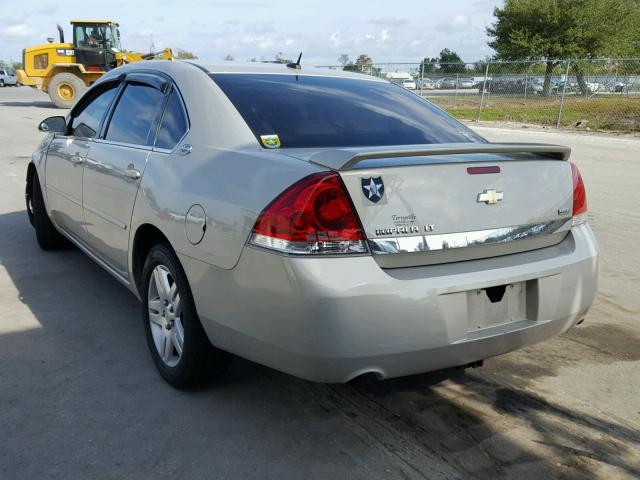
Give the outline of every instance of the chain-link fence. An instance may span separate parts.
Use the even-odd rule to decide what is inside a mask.
[[[461,120],[492,121],[538,124],[556,127],[625,131],[640,131],[640,59],[547,60],[546,61],[455,63],[382,63],[362,66],[348,65],[345,69],[377,76],[398,84],[422,96]],[[339,69],[344,67],[330,66]]]

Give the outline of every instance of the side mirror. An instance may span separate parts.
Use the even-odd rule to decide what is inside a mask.
[[[38,129],[43,132],[50,133],[66,133],[66,121],[65,117],[61,116],[53,116],[47,118],[40,123]]]

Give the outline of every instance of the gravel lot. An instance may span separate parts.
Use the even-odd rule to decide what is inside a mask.
[[[189,393],[172,390],[156,373],[146,349],[139,304],[128,291],[79,251],[48,253],[40,251],[24,211],[24,176],[30,155],[42,135],[35,128],[43,117],[64,112],[54,109],[45,95],[24,87],[0,89],[0,342],[0,479],[47,478],[317,478],[390,479],[423,478],[640,478],[640,212],[640,139],[550,132],[542,130],[477,127],[490,140],[562,143],[574,148],[573,159],[581,169],[588,189],[590,221],[598,237],[602,254],[600,294],[585,323],[557,339],[485,362],[484,368],[467,371],[454,370],[381,382],[366,381],[351,385],[325,385],[306,382],[239,359],[221,385]]]

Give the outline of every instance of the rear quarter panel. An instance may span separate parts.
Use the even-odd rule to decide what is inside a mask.
[[[199,146],[194,142],[193,154],[188,155],[153,153],[149,157],[135,205],[132,222],[132,233],[129,243],[131,252],[136,231],[141,225],[150,224],[160,229],[176,251],[223,269],[230,269],[235,266],[258,215],[277,195],[294,182],[319,169],[307,163],[278,154],[267,152],[236,152]],[[194,245],[187,240],[185,229],[185,218],[190,207],[197,204],[203,207],[206,215],[206,232],[201,242]]]
[[[231,103],[206,73],[193,66],[189,66],[176,62],[168,67],[167,73],[172,76],[183,98],[189,115],[190,130],[173,153],[152,152],[148,158],[133,212],[129,248],[131,253],[136,231],[143,224],[152,224],[161,230],[176,251],[223,269],[230,269],[235,266],[256,218],[265,206],[287,187],[299,179],[322,168],[280,153],[263,149]],[[201,242],[194,246],[188,241],[185,231],[185,218],[190,207],[196,204],[202,206],[206,215],[206,232]],[[179,145],[191,144],[192,152],[186,155],[179,154]],[[129,267],[132,272],[132,259],[130,254]]]

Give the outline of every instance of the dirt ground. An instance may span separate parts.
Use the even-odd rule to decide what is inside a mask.
[[[195,392],[180,392],[166,385],[156,373],[146,349],[139,304],[129,292],[78,250],[50,253],[39,250],[24,211],[24,177],[29,157],[42,135],[35,128],[42,118],[58,113],[44,95],[24,87],[0,89],[0,391],[0,479],[230,478],[325,479],[513,478],[518,480],[549,478],[640,478],[640,139],[525,129],[476,127],[481,134],[494,141],[548,142],[570,145],[587,184],[590,221],[601,246],[600,293],[585,322],[557,339],[486,361],[483,368],[465,371],[453,370],[381,382],[365,381],[350,385],[328,385],[306,382],[240,359],[220,384]]]

